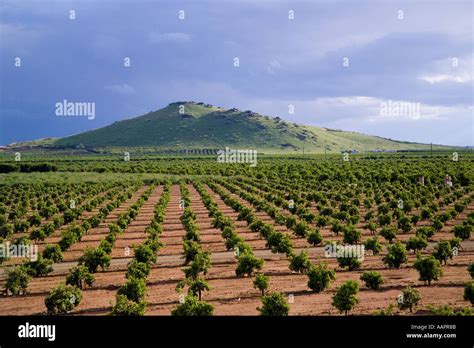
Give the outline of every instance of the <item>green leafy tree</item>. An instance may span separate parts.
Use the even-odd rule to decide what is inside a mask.
[[[96,215],[93,216],[88,220],[92,228],[94,228],[98,227],[101,221],[100,217]]]
[[[156,261],[156,254],[155,252],[149,245],[145,244],[141,244],[141,245],[134,247],[134,254],[135,258],[138,262],[149,263],[147,264],[155,263]]]
[[[380,226],[383,226],[390,225],[392,221],[392,219],[391,215],[387,214],[382,214],[378,216],[378,221]]]
[[[59,262],[63,260],[63,256],[61,250],[61,248],[57,244],[55,245],[46,245],[46,246],[42,254],[44,259],[48,259],[53,261],[54,262]]]
[[[70,209],[67,209],[63,214],[64,221],[65,223],[69,223],[75,220],[76,216],[76,212]]]
[[[428,245],[427,241],[424,238],[417,236],[413,237],[410,237],[406,244],[406,249],[408,250],[412,250],[416,252],[416,251],[421,250],[427,247]]]
[[[389,212],[390,208],[387,204],[383,203],[385,204],[379,204],[378,209],[379,214],[387,214]]]
[[[156,233],[150,233],[147,239],[144,243],[145,246],[149,248],[153,251],[153,255],[156,256],[156,255],[159,250],[163,245],[163,244],[159,239],[159,235]],[[155,258],[151,258],[150,261],[150,262],[154,262]]]
[[[36,241],[43,241],[47,236],[44,230],[44,229],[41,228],[33,230],[30,234],[30,239]]]
[[[431,218],[433,214],[432,213],[428,208],[423,208],[421,211],[421,219],[423,220],[427,220]]]
[[[432,280],[438,280],[443,274],[440,262],[431,255],[429,257],[423,258],[418,257],[414,264],[414,268],[419,272],[420,276],[419,280],[423,281],[429,285],[430,285]]]
[[[66,277],[66,285],[72,285],[77,287],[82,290],[86,285],[91,287],[95,281],[95,278],[84,265],[79,265],[72,268],[69,273]]]
[[[214,307],[210,304],[203,301],[199,301],[195,296],[189,295],[185,297],[184,302],[176,307],[178,308],[171,311],[172,316],[213,316]]]
[[[388,253],[387,254],[383,259],[384,264],[385,264],[390,268],[400,268],[401,264],[406,263],[407,261],[407,251],[405,245],[404,245],[399,242],[398,242],[390,246],[387,246]]]
[[[23,295],[27,293],[28,284],[31,279],[31,277],[23,266],[19,266],[12,269],[7,270],[7,278],[6,282],[4,286],[4,294],[9,295],[9,294],[16,295]]]
[[[42,206],[39,213],[41,217],[48,219],[53,216],[56,211],[57,213],[57,209],[53,209],[53,207],[49,206]]]
[[[450,240],[449,241],[450,245],[453,250],[454,253],[454,249],[461,249],[461,241],[463,241],[459,238],[455,237]]]
[[[61,284],[52,290],[45,300],[45,304],[47,309],[47,314],[54,315],[67,313],[74,309],[80,302],[82,299],[82,294],[81,290],[77,287],[69,285]]]
[[[263,260],[256,257],[252,254],[248,253],[241,253],[237,259],[238,263],[235,272],[238,277],[246,275],[251,276],[257,270],[261,270],[263,266],[264,262]]]
[[[460,203],[456,203],[454,206],[455,211],[459,213],[463,212],[465,208],[465,205],[464,205]]]
[[[378,255],[381,250],[382,250],[382,246],[377,237],[372,237],[374,238],[368,238],[364,243],[364,248],[368,250],[372,250],[374,255]]]
[[[343,243],[348,244],[356,244],[360,242],[361,236],[361,232],[354,227],[353,225],[349,225],[348,227],[343,230]]]
[[[208,283],[204,278],[200,277],[196,278],[198,279],[192,280],[190,281],[189,286],[189,291],[192,295],[196,296],[197,295],[200,302],[202,298],[202,292],[211,290],[211,288]]]
[[[88,268],[89,272],[93,273],[97,272],[99,266],[103,271],[110,266],[110,262],[111,258],[101,247],[95,248],[87,247],[84,252],[84,253],[79,259],[79,264],[84,265]]]
[[[117,224],[120,228],[121,229],[126,229],[130,221],[130,218],[127,216],[123,215],[119,215],[119,217],[117,219]]]
[[[327,226],[329,223],[329,218],[327,216],[319,215],[316,219],[316,225],[321,228]]]
[[[191,263],[189,267],[188,267],[183,270],[185,274],[186,278],[190,278],[195,279],[199,276],[200,273],[207,274],[208,270],[211,266],[211,262],[210,253],[206,251],[201,251],[196,255],[194,260]]]
[[[447,264],[447,260],[453,258],[453,250],[449,241],[440,241],[435,247],[433,254],[434,257],[441,262],[444,262],[444,264]]]
[[[308,243],[313,246],[315,246],[321,243],[323,239],[319,230],[317,228],[316,230],[312,230],[309,234],[307,238]]]
[[[293,229],[294,235],[298,237],[305,238],[306,238],[310,231],[310,228],[308,224],[305,220],[299,220],[301,221],[297,222]]]
[[[336,308],[342,313],[343,311],[347,316],[348,311],[352,310],[359,301],[356,295],[359,290],[359,286],[357,282],[350,280],[344,283],[335,293],[332,298],[332,305]]]
[[[259,289],[261,292],[262,296],[264,296],[266,291],[268,290],[269,284],[269,277],[264,275],[265,274],[257,274],[254,281],[253,282],[253,286],[255,289]]]
[[[128,296],[116,294],[116,302],[112,309],[112,315],[117,316],[143,316],[145,313],[147,303],[143,300],[138,303],[127,298]]]
[[[390,243],[392,243],[393,239],[397,238],[396,237],[396,232],[397,232],[395,227],[389,226],[391,227],[383,227],[379,233],[380,235],[386,239]]]
[[[365,282],[366,286],[370,289],[374,290],[378,290],[383,282],[383,278],[382,278],[381,274],[375,271],[367,271],[369,272],[365,272],[361,275],[360,279]]]
[[[49,259],[44,259],[42,255],[43,254],[39,254],[36,260],[32,261],[29,261],[23,264],[23,266],[28,274],[33,277],[40,277],[45,276],[53,271],[53,266],[52,268],[53,261]]]
[[[81,225],[84,230],[85,232],[86,230],[86,232],[90,230],[91,226],[90,222],[86,220],[84,221],[83,221]]]
[[[421,217],[419,215],[415,214],[411,216],[411,222],[415,227],[417,224],[421,219]]]
[[[309,269],[311,265],[311,261],[309,259],[307,252],[303,251],[298,255],[292,255],[290,256],[290,260],[289,269],[292,271],[299,273],[304,273]]]
[[[144,279],[129,278],[125,284],[118,290],[117,295],[125,295],[128,299],[133,301],[139,303],[145,299],[146,291],[146,284]]]
[[[146,279],[148,276],[150,272],[150,266],[148,263],[137,261],[139,260],[133,259],[128,265],[126,276],[127,279],[133,278],[140,279]]]
[[[371,234],[374,234],[377,230],[377,225],[374,221],[370,220],[363,226],[363,227],[371,232]]]
[[[459,238],[463,240],[468,240],[470,237],[472,231],[472,227],[473,226],[465,224],[467,225],[456,225],[453,230],[455,237]]]
[[[337,235],[344,229],[344,224],[343,224],[338,220],[334,220],[333,225],[332,223],[331,231]]]
[[[70,246],[78,241],[80,241],[85,232],[84,228],[83,227],[78,225],[72,224],[67,230],[62,232],[62,238],[58,243],[61,248],[62,251],[68,250]]]
[[[51,236],[55,230],[55,227],[53,222],[49,222],[49,223],[44,224],[41,229],[44,233],[47,236]]]
[[[15,233],[19,233],[28,232],[30,225],[28,221],[23,220],[19,220],[15,219],[13,224],[13,228]]]
[[[29,225],[32,226],[40,226],[41,224],[41,218],[39,214],[35,213],[33,213],[28,219]]]
[[[421,298],[419,293],[418,290],[414,289],[410,287],[406,287],[402,292],[397,299],[397,304],[400,310],[402,310],[409,309],[411,313],[413,311],[413,307],[416,307]]]
[[[339,267],[343,268],[347,267],[349,271],[352,271],[357,269],[360,268],[361,264],[362,264],[361,260],[356,257],[352,257],[348,256],[348,257],[343,256],[341,257],[337,257],[337,261],[339,265]]]
[[[262,307],[258,307],[257,309],[262,316],[288,316],[289,312],[289,305],[284,297],[282,293],[274,292],[274,293],[267,295],[262,296],[261,299],[262,303]]]
[[[416,232],[416,236],[423,238],[427,240],[431,240],[435,233],[435,229],[433,227],[429,226],[424,226],[419,228],[418,228]]]
[[[403,205],[403,208],[402,208],[405,213],[409,213],[412,209],[413,211],[414,205],[413,201],[409,200],[405,200]]]
[[[413,227],[412,222],[411,224],[410,218],[404,216],[400,218],[397,224],[398,228],[404,232],[404,233],[408,233]]]
[[[233,234],[227,238],[225,243],[226,245],[226,249],[229,250],[235,250],[238,246],[243,244],[244,242],[243,238],[234,233],[235,234]]]
[[[27,237],[26,236],[22,236],[16,239],[15,240],[13,244],[20,246],[27,246],[31,244],[31,240]]]
[[[334,270],[328,270],[325,263],[318,264],[320,265],[310,267],[307,273],[309,279],[308,282],[308,287],[314,291],[318,293],[325,290],[329,287],[330,283],[336,279],[335,272]]]
[[[227,226],[222,229],[221,236],[225,239],[226,239],[230,238],[236,234],[235,229],[231,227]]]
[[[473,278],[474,280],[474,263],[470,263],[468,267],[468,271],[472,279]]]
[[[273,253],[285,253],[286,255],[290,255],[292,251],[292,245],[291,240],[289,236],[280,232],[274,232],[269,235],[269,236],[266,244],[268,248],[270,248]]]
[[[469,281],[466,286],[464,290],[464,299],[470,302],[472,306],[473,304],[474,306],[474,281]]]
[[[183,255],[185,260],[184,263],[186,265],[190,262],[194,260],[194,258],[202,249],[199,243],[195,241],[189,240],[184,240],[183,243]]]
[[[248,207],[243,207],[239,212],[239,214],[237,218],[239,222],[240,221],[247,220],[248,217],[253,215],[252,209]]]
[[[199,230],[197,224],[194,220],[191,221],[189,221],[185,227],[186,228],[186,232],[184,238],[186,240],[192,240],[198,242],[202,241],[199,233]]]
[[[113,246],[113,242],[107,239],[102,239],[99,245],[99,246],[106,254],[110,254],[112,252]]]
[[[437,232],[441,231],[444,225],[443,224],[439,219],[435,219],[433,222],[432,226],[435,230]]]

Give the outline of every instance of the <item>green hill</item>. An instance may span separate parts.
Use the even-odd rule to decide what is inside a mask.
[[[238,149],[256,149],[264,152],[275,153],[300,151],[304,148],[306,152],[340,152],[346,150],[366,151],[371,150],[414,150],[429,149],[429,145],[403,142],[363,134],[295,124],[276,118],[265,116],[249,111],[243,111],[236,109],[225,109],[202,103],[190,102],[175,102],[162,109],[134,118],[116,122],[108,126],[68,137],[48,141],[49,146],[95,149],[126,147],[155,148],[177,150],[220,149],[227,147]]]

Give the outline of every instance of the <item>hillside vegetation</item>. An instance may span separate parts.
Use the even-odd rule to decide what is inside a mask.
[[[99,150],[115,148],[137,148],[178,150],[190,150],[207,149],[215,151],[226,147],[242,149],[256,149],[261,152],[276,153],[303,151],[316,153],[350,151],[397,150],[427,150],[431,145],[404,142],[351,132],[302,125],[285,121],[277,117],[264,116],[249,110],[243,111],[235,108],[226,109],[202,103],[190,102],[175,102],[162,109],[137,117],[117,122],[105,127],[71,136],[58,139],[51,139],[22,144],[42,147],[67,148],[81,148]],[[442,146],[435,146],[436,149],[447,148]]]

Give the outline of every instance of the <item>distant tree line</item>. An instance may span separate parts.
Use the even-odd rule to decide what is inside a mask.
[[[17,164],[7,163],[0,163],[0,173],[21,172],[27,173],[32,172],[53,172],[58,171],[58,167],[55,165],[47,163],[21,163]]]

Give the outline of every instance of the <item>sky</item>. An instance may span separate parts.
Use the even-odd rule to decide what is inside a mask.
[[[117,121],[160,109],[175,101],[197,101],[228,108],[234,107],[309,125],[360,132],[398,140],[461,146],[474,146],[474,61],[473,44],[474,2],[470,0],[432,1],[418,0],[402,1],[376,0],[342,1],[217,0],[159,1],[142,0],[20,1],[0,0],[0,145],[46,137],[62,137],[101,127]],[[65,101],[95,103],[95,117],[60,117],[56,115],[56,103]]]

